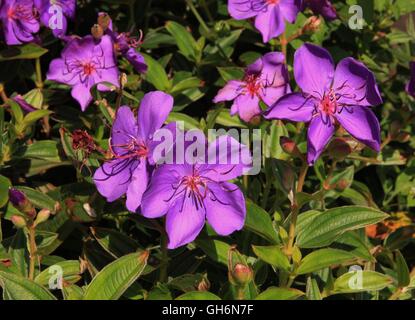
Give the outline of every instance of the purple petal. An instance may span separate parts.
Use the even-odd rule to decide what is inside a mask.
[[[285,30],[285,26],[284,19],[279,6],[275,5],[268,5],[265,12],[263,11],[259,13],[255,19],[255,26],[261,33],[263,38],[263,42],[266,43],[270,41],[271,39],[276,37],[282,34]]]
[[[269,119],[274,119],[289,120],[299,122],[308,122],[311,120],[315,107],[313,98],[305,98],[302,94],[298,93],[292,93],[285,96],[281,98],[272,106],[265,112],[264,118]]]
[[[128,210],[132,212],[136,212],[142,201],[142,197],[147,188],[148,182],[148,176],[147,163],[145,160],[141,160],[140,164],[136,168],[131,178],[131,181],[128,187],[127,191],[127,195],[126,206]]]
[[[328,143],[333,135],[335,130],[334,126],[331,121],[323,122],[320,116],[316,116],[311,120],[308,130],[308,149],[307,160],[310,165],[314,164],[314,163],[318,158],[324,150],[325,147]]]
[[[284,17],[288,22],[293,23],[295,22],[297,16],[301,9],[301,0],[281,0],[279,4],[280,9]]]
[[[237,20],[241,20],[251,18],[257,15],[259,13],[258,12],[252,9],[252,6],[251,1],[232,0],[228,0],[228,10],[231,17]]]
[[[354,107],[343,108],[342,112],[337,114],[336,117],[339,122],[344,128],[347,132],[359,141],[378,152],[380,151],[380,127],[379,122],[375,115],[371,109],[367,107],[353,106]]]
[[[215,181],[225,181],[234,179],[248,172],[252,166],[252,157],[249,150],[246,146],[241,144],[231,136],[221,136],[209,144],[205,160],[204,158],[203,164],[198,167],[201,175]]]
[[[191,198],[183,197],[176,200],[176,202],[169,210],[166,217],[166,230],[169,238],[168,247],[170,249],[174,249],[192,242],[197,236],[203,228],[205,221],[205,209],[202,207],[196,207],[193,203]]]
[[[182,195],[181,190],[175,189],[178,185],[181,179],[186,175],[191,173],[191,166],[181,165],[162,165],[156,169],[152,177],[149,185],[142,198],[141,207],[141,211],[142,215],[148,218],[157,218],[165,215],[169,209],[174,203],[177,198]]]
[[[240,93],[241,89],[245,86],[245,82],[240,81],[236,80],[231,80],[220,90],[213,100],[214,103],[217,103],[225,101],[230,101],[235,99]]]
[[[166,120],[173,107],[174,102],[172,96],[161,91],[155,91],[146,94],[142,99],[138,113],[138,122],[141,138],[148,139],[156,130],[160,128]]]
[[[124,56],[132,65],[136,71],[140,73],[144,73],[147,72],[148,67],[143,56],[137,52],[134,48],[129,48],[131,49],[128,49],[124,55]]]
[[[260,92],[260,96],[262,100],[267,106],[271,106],[275,103],[283,96],[287,94],[290,90],[289,85],[281,85],[283,86],[275,87],[269,87],[265,88]]]
[[[15,102],[19,104],[19,105],[25,113],[29,113],[37,110],[37,109],[33,107],[33,106],[26,102],[26,100],[21,95],[17,95],[11,99],[15,101]]]
[[[330,21],[336,19],[337,15],[336,11],[334,7],[329,0],[305,0],[305,4],[309,6],[313,13],[317,15],[320,14],[326,19]]]
[[[234,184],[225,182],[220,184],[212,183],[208,184],[209,190],[209,194],[205,200],[206,210],[206,216],[209,223],[219,235],[225,236],[243,228],[246,214],[245,198],[240,189]]]
[[[246,122],[249,122],[252,118],[261,114],[261,109],[259,105],[260,100],[259,99],[256,95],[252,96],[252,95],[247,94],[245,95],[241,95],[236,98],[234,102],[234,104],[238,111],[240,118]]]
[[[415,97],[415,61],[412,61],[410,64],[411,75],[410,80],[406,87],[406,91],[412,96]]]
[[[127,192],[128,187],[132,173],[136,168],[138,163],[123,159],[116,159],[105,163],[96,171],[93,178],[98,190],[100,194],[107,198],[107,201],[112,202],[119,198]]]
[[[111,147],[113,151],[116,155],[121,155],[126,152],[126,147],[131,141],[137,137],[138,133],[138,127],[133,113],[129,107],[125,106],[121,106],[118,110],[113,125],[111,133]]]
[[[92,102],[93,98],[90,92],[91,87],[89,87],[83,84],[78,84],[72,87],[71,94],[74,99],[77,100],[81,107],[81,111],[85,111],[89,104]]]
[[[330,87],[332,83],[334,75],[334,63],[330,54],[327,50],[318,46],[312,44],[306,43],[295,52],[294,63],[294,70],[295,80],[303,92],[322,98],[324,94]]]
[[[338,65],[335,72],[333,87],[337,95],[340,95],[339,103],[350,105],[373,106],[381,104],[382,100],[376,82],[374,74],[362,63],[350,57],[342,60]]]

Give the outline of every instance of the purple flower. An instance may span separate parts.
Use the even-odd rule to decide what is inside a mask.
[[[407,85],[406,89],[409,94],[414,97],[415,97],[415,61],[410,62],[411,76],[409,83]]]
[[[326,19],[330,21],[334,20],[338,17],[337,16],[336,10],[330,0],[305,0],[304,5],[304,7],[308,7],[312,10],[314,14],[319,15],[319,14],[323,16]]]
[[[106,13],[100,13],[99,15],[100,17],[105,16],[108,20],[108,26],[104,26],[107,28],[104,28],[106,34],[108,34],[112,39],[115,45],[116,51],[129,61],[136,71],[140,73],[145,73],[147,70],[147,66],[144,57],[135,50],[142,44],[141,37],[138,39],[131,37],[129,33],[118,33],[113,30],[113,25],[112,21]]]
[[[119,86],[119,77],[118,70],[114,56],[113,44],[111,38],[105,35],[100,41],[96,42],[92,36],[87,36],[83,38],[76,38],[70,41],[63,50],[60,58],[56,59],[51,62],[47,76],[48,80],[52,80],[72,86],[72,95],[79,103],[83,112],[92,100],[91,89],[94,85],[98,84],[98,90],[102,91],[106,91],[110,90],[103,82],[111,83],[115,86]]]
[[[284,57],[282,53],[276,52],[272,52],[263,56],[251,65],[247,67],[243,80],[232,80],[227,83],[224,88],[220,90],[214,99],[214,103],[226,101],[234,101],[230,111],[232,115],[238,114],[244,121],[248,122],[254,117],[261,114],[260,101],[263,101],[266,105],[270,106],[280,97],[291,91],[288,82],[288,74],[287,69],[284,63]]]
[[[36,16],[33,0],[9,0],[4,2],[0,9],[0,19],[2,23],[5,40],[8,45],[19,45],[25,43],[35,41],[35,35],[39,30],[40,26]]]
[[[375,115],[369,107],[381,104],[382,100],[373,73],[362,63],[350,57],[341,60],[336,69],[331,56],[327,50],[311,44],[305,44],[296,51],[294,59],[294,73],[296,81],[302,92],[289,94],[281,98],[266,112],[265,119],[282,119],[296,121],[310,122],[308,130],[308,163],[312,165],[322,152],[334,133],[336,124],[339,123],[353,137],[376,151],[380,150],[380,128],[379,123]]]
[[[147,93],[143,98],[138,113],[137,121],[129,107],[120,107],[118,111],[113,125],[110,142],[110,147],[113,155],[113,159],[107,162],[96,171],[94,175],[94,180],[97,186],[98,191],[110,202],[114,201],[125,194],[127,195],[126,205],[129,211],[135,212],[140,205],[142,196],[147,187],[153,158],[153,153],[156,143],[151,140],[155,132],[162,127],[173,107],[173,97],[160,91]]]
[[[228,235],[243,228],[246,212],[244,195],[236,185],[227,181],[236,178],[244,173],[247,168],[240,162],[236,164],[228,161],[220,161],[217,157],[215,161],[208,162],[204,161],[197,161],[193,164],[165,164],[156,169],[149,186],[142,199],[141,212],[146,218],[156,218],[166,215],[166,229],[169,239],[168,248],[173,249],[186,244],[194,240],[203,228],[206,219],[216,232],[220,235]],[[230,137],[222,136],[210,144],[207,149],[207,154],[218,154],[217,150],[228,150],[228,155],[221,156],[221,160],[229,159],[231,152],[238,152],[241,157],[250,157],[248,150]],[[226,149],[221,149],[224,144]]]
[[[35,5],[40,14],[40,19],[43,25],[50,28],[56,37],[60,37],[65,35],[67,30],[67,18],[71,19],[75,18],[76,0],[35,0]]]
[[[236,20],[242,20],[251,18],[255,18],[255,27],[261,32],[264,44],[270,40],[282,34],[285,29],[285,20],[290,23],[294,23],[302,5],[302,0],[229,0],[228,7],[229,14]]]

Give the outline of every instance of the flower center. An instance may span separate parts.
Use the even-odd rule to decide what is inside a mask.
[[[20,4],[16,4],[18,5],[12,6],[8,9],[7,14],[8,19],[29,21],[33,19],[34,17],[32,9],[27,6],[25,6]]]
[[[273,4],[276,5],[274,4],[279,4],[280,0],[266,0],[267,4],[271,5]]]
[[[110,146],[111,152],[115,158],[120,159],[142,158],[147,158],[149,153],[149,150],[147,146],[144,142],[141,142],[136,139],[131,137],[131,140],[126,144],[114,145],[110,143]],[[120,154],[114,151],[113,147],[123,149],[121,150],[125,151]]]
[[[324,95],[324,96],[320,102],[318,107],[321,112],[327,115],[332,115],[336,113],[337,109],[337,100],[336,95],[333,89],[332,89],[328,92],[329,93]]]
[[[262,88],[263,86],[257,75],[249,75],[245,77],[245,80],[246,84],[245,89],[249,95],[253,96],[257,95]]]
[[[84,75],[90,76],[91,75],[96,71],[96,69],[93,63],[89,62],[87,63],[85,63],[81,66],[83,67],[83,71]]]

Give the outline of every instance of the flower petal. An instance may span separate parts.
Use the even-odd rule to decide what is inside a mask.
[[[299,122],[308,122],[312,119],[313,112],[315,109],[314,102],[313,98],[305,98],[302,94],[298,93],[291,93],[281,98],[272,106],[265,112],[264,118],[269,119],[274,119],[289,120]]]
[[[230,101],[235,99],[240,93],[241,89],[245,86],[245,82],[240,81],[236,80],[231,80],[220,90],[213,100],[214,103],[217,103],[225,101]]]
[[[218,234],[225,236],[243,228],[246,214],[245,198],[240,189],[234,184],[225,182],[220,184],[215,183],[211,183],[208,185],[209,189],[209,193],[205,201],[207,219],[209,223]]]
[[[169,238],[168,247],[171,250],[189,243],[194,240],[203,228],[205,221],[205,209],[201,206],[197,207],[192,203],[192,198],[187,197],[182,197],[176,200],[175,204],[169,210],[166,217],[166,230]]]
[[[174,203],[177,198],[182,195],[182,189],[176,189],[182,177],[191,172],[191,166],[181,165],[163,165],[158,167],[151,178],[150,183],[142,198],[141,207],[141,211],[142,215],[148,218],[157,218],[165,215],[169,209]]]
[[[312,44],[306,43],[295,52],[294,61],[294,74],[296,82],[302,90],[304,92],[321,98],[330,87],[332,83],[334,75],[334,63],[330,54],[327,50],[318,46]]]
[[[245,145],[241,144],[231,136],[224,136],[219,137],[209,144],[206,156],[203,162],[198,168],[201,175],[215,181],[225,181],[234,179],[248,172],[252,166],[252,157],[249,150]]]
[[[172,96],[161,91],[154,91],[144,95],[143,99],[142,99],[138,113],[138,123],[140,134],[143,139],[149,139],[154,132],[161,127],[166,120],[173,107],[174,102]]]
[[[291,23],[294,23],[299,12],[300,12],[301,6],[301,0],[281,0],[279,4],[281,12],[285,19],[286,20]]]
[[[128,210],[132,212],[136,212],[136,211],[141,204],[142,197],[147,188],[148,182],[148,175],[147,164],[145,160],[142,160],[135,170],[131,178],[131,181],[128,187],[127,191],[127,195],[126,206]]]
[[[238,96],[235,100],[235,104],[237,105],[238,111],[240,118],[246,122],[248,122],[254,117],[261,114],[261,109],[259,105],[259,99],[256,95],[252,96],[247,94],[246,95],[242,95]]]
[[[284,32],[285,28],[285,23],[279,7],[276,5],[268,5],[267,8],[260,12],[255,19],[255,26],[261,33],[263,38],[263,42],[266,43],[270,41],[271,39],[280,35]]]
[[[89,104],[92,102],[93,98],[90,92],[91,87],[81,83],[74,86],[73,87],[71,91],[71,94],[74,99],[77,100],[81,107],[81,111],[85,111]]]
[[[137,72],[141,73],[145,73],[148,69],[147,65],[143,56],[137,52],[134,48],[129,48],[124,55],[125,57],[131,64]]]
[[[307,160],[310,165],[314,164],[314,163],[318,158],[321,154],[333,135],[335,130],[334,125],[329,121],[326,122],[322,121],[321,117],[317,116],[318,117],[313,118],[309,125],[308,132],[308,151]]]
[[[126,193],[130,180],[131,174],[138,164],[129,160],[121,159],[117,159],[105,163],[96,171],[93,178],[98,190],[100,194],[107,198],[107,201],[111,202],[116,200]]]
[[[350,57],[341,60],[337,67],[335,72],[333,88],[340,98],[337,102],[350,105],[375,106],[382,103],[382,98],[381,98],[374,74],[362,63]]]
[[[126,152],[126,149],[122,147],[127,145],[137,136],[138,132],[138,127],[133,113],[129,107],[125,106],[121,106],[118,110],[114,121],[111,133],[111,148],[117,155],[121,155]]]
[[[344,128],[348,132],[356,139],[371,148],[378,152],[380,151],[380,127],[379,122],[375,115],[371,109],[367,107],[353,106],[354,107],[343,108],[342,112],[337,114],[336,117],[339,122]]]
[[[232,0],[228,0],[228,10],[231,17],[237,20],[241,20],[251,18],[257,15],[259,13],[252,9],[251,1]]]

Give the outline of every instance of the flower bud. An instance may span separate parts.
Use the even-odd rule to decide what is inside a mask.
[[[402,143],[405,143],[409,141],[411,137],[411,135],[407,132],[401,132],[395,137],[395,141]]]
[[[111,22],[111,18],[110,17],[107,13],[103,12],[100,12],[98,16],[98,25],[103,29],[101,30],[106,31],[108,27],[110,27]]]
[[[29,216],[33,216],[34,214],[34,210],[33,206],[22,191],[12,188],[10,189],[9,190],[9,199],[13,206],[20,211],[29,215]]]
[[[300,158],[302,157],[302,155],[298,148],[296,143],[292,140],[287,137],[282,136],[281,138],[280,136],[280,144],[282,148],[286,153],[295,157]]]
[[[12,217],[11,215],[11,221],[16,227],[16,228],[20,229],[26,227],[27,223],[25,219],[21,216],[17,215],[13,215]]]
[[[261,122],[261,117],[259,116],[255,116],[249,121],[249,125],[250,124],[254,126],[258,126]]]
[[[341,138],[334,138],[327,148],[327,152],[331,158],[339,161],[343,161],[352,151],[351,147],[350,146],[346,141],[345,139]]]
[[[207,278],[203,278],[198,285],[197,288],[198,291],[208,291],[210,288],[210,283],[208,279]]]
[[[38,213],[34,223],[35,223],[35,227],[36,226],[48,220],[50,216],[51,213],[50,210],[46,209],[43,209],[38,212],[40,213]]]
[[[96,24],[91,28],[91,33],[93,37],[97,40],[100,40],[104,34],[104,30],[100,25]]]
[[[314,32],[319,30],[321,24],[321,20],[320,18],[316,16],[313,16],[309,18],[308,19],[303,27],[303,32]]]
[[[240,263],[237,263],[234,268],[231,275],[235,283],[242,286],[247,285],[253,278],[253,273],[252,269],[248,266]]]

